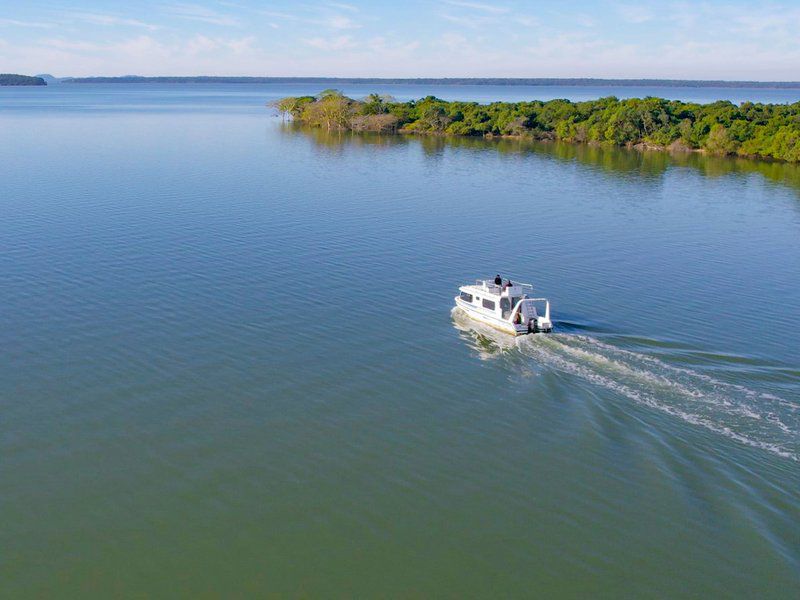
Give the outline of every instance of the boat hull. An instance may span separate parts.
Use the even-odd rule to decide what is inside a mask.
[[[514,336],[525,335],[533,332],[528,330],[526,326],[520,325],[515,325],[504,320],[500,319],[495,316],[486,314],[466,303],[457,297],[455,300],[456,306],[471,318],[504,333]]]

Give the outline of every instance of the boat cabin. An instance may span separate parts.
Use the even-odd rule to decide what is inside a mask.
[[[477,280],[475,284],[459,287],[459,294],[456,298],[456,304],[471,316],[488,324],[513,334],[544,332],[552,330],[549,301],[544,298],[529,298],[525,290],[532,290],[532,285],[510,281],[504,284],[498,284],[491,280]],[[536,304],[544,303],[544,316],[540,316]]]

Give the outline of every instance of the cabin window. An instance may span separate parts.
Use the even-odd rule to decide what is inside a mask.
[[[461,292],[460,294],[460,298],[465,301],[471,303],[474,297],[470,294],[465,292]]]
[[[490,310],[494,311],[495,309],[495,302],[490,300],[484,299],[482,303],[483,307]]]

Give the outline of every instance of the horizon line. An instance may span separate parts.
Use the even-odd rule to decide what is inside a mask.
[[[348,77],[326,76],[249,76],[227,75],[120,75],[108,76],[104,75],[75,77],[55,77],[47,73],[36,76],[46,75],[62,82],[118,82],[147,80],[164,82],[182,80],[229,82],[254,83],[306,82],[311,83],[331,82],[354,83],[435,83],[455,85],[463,84],[484,85],[581,85],[592,84],[600,86],[625,84],[663,86],[746,87],[800,88],[800,81],[779,81],[700,79],[650,78],[562,77]]]

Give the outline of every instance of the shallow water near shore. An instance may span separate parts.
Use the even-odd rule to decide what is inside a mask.
[[[0,90],[1,207],[0,416],[0,588],[5,596],[273,595],[283,597],[797,597],[800,586],[800,167],[786,164],[520,141],[330,134],[284,123],[263,106],[271,98],[234,87],[78,85],[49,90]],[[458,285],[497,273],[532,283],[553,302],[556,334],[512,339],[470,322],[451,309]]]

